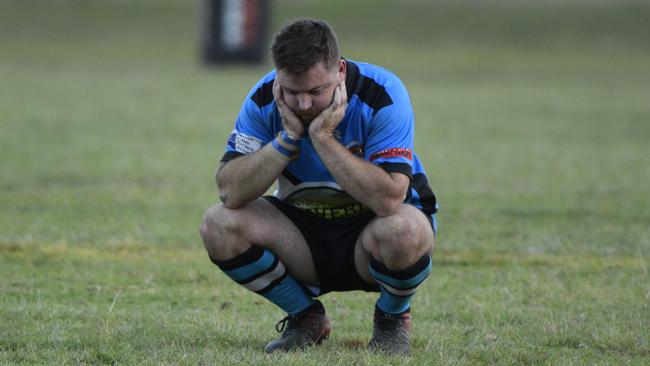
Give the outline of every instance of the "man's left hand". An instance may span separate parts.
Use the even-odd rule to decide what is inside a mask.
[[[333,136],[333,132],[342,120],[345,115],[345,112],[348,104],[347,101],[347,92],[345,83],[345,79],[336,86],[334,93],[332,103],[316,117],[312,121],[309,125],[309,134],[312,139],[328,138]]]

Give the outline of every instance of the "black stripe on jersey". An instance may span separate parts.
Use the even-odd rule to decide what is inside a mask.
[[[412,170],[410,165],[406,163],[385,162],[378,165],[382,168],[387,172],[396,172],[401,173],[409,177],[409,179],[412,179]]]
[[[220,161],[222,163],[224,163],[239,157],[244,155],[244,154],[234,151],[227,151],[223,156]]]
[[[436,203],[436,198],[433,192],[428,183],[427,179],[425,175],[421,173],[416,173],[413,177],[411,184],[411,186],[418,194],[424,212],[429,215],[437,212]]]
[[[303,183],[302,181],[290,172],[289,171],[286,167],[282,173],[282,177],[283,176],[290,182],[294,185],[297,185]]]
[[[273,92],[273,85],[274,79],[263,84],[251,95],[251,99],[257,106],[261,108],[269,104],[274,101]]]
[[[362,101],[373,109],[373,116],[382,108],[393,104],[393,102],[383,86],[379,84],[372,79],[360,74],[359,67],[352,62],[347,60],[346,83],[347,92],[349,96],[356,94],[359,98]]]

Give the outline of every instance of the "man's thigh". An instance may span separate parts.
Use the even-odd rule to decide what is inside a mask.
[[[381,260],[379,252],[379,245],[382,245],[381,241],[394,241],[396,245],[401,245],[400,241],[402,238],[397,233],[401,232],[397,228],[406,224],[410,233],[407,235],[413,235],[410,239],[420,244],[413,246],[413,258],[416,260],[425,254],[430,254],[433,249],[434,243],[434,234],[431,222],[426,217],[422,211],[411,205],[403,204],[400,209],[395,215],[386,217],[377,217],[372,220],[362,232],[357,241],[355,248],[355,266],[361,278],[365,281],[371,283],[375,283],[374,279],[369,272],[369,264],[370,256],[374,255],[376,259]]]
[[[318,278],[313,263],[312,257],[305,239],[295,225],[280,211],[265,199],[260,198],[236,210],[229,210],[230,219],[238,220],[243,229],[241,231],[242,239],[251,244],[266,248],[275,254],[288,269],[291,274],[301,283],[307,285],[318,285]]]

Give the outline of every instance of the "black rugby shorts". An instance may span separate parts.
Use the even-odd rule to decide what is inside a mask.
[[[373,212],[369,210],[350,217],[331,219],[322,218],[308,211],[294,207],[272,196],[263,197],[277,208],[292,221],[305,238],[312,256],[316,272],[318,276],[320,291],[319,295],[334,291],[345,291],[360,290],[378,292],[380,287],[375,283],[365,282],[359,275],[356,269],[354,261],[355,244],[362,231],[375,216]]]

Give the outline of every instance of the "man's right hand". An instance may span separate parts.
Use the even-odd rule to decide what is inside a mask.
[[[285,131],[294,138],[299,139],[304,135],[305,127],[302,121],[285,103],[282,89],[276,78],[273,85],[273,93],[274,99],[278,107],[282,121],[282,124]]]

